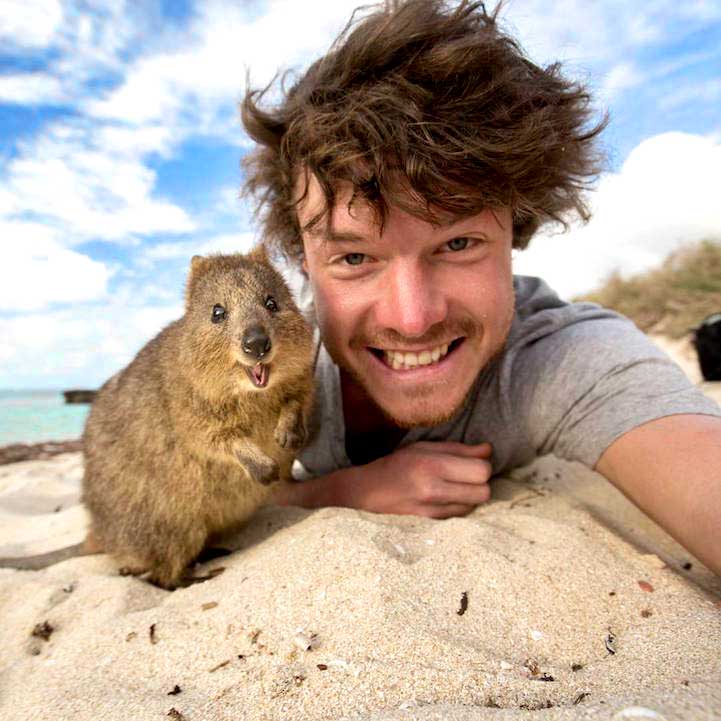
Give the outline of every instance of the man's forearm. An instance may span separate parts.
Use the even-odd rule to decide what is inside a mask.
[[[333,506],[346,506],[342,490],[355,469],[349,468],[336,471],[332,473],[302,482],[282,482],[274,491],[268,502],[283,506],[291,505],[311,509]]]
[[[596,468],[639,507],[721,578],[721,419],[709,416],[675,415],[649,422],[629,432],[616,441],[605,451]]]

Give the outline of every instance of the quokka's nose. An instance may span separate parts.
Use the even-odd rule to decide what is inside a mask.
[[[271,341],[264,328],[260,326],[252,326],[245,330],[242,339],[242,348],[245,354],[259,361],[270,352],[272,346]]]

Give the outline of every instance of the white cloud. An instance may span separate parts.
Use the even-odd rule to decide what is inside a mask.
[[[652,77],[655,78],[667,76],[687,69],[696,65],[707,67],[714,67],[721,59],[721,47],[717,47],[710,50],[693,51],[685,53],[667,60],[663,60],[654,65]]]
[[[692,67],[718,63],[721,58],[721,48],[708,51],[698,51],[686,53],[670,60],[659,61],[652,64],[644,63],[643,70],[636,61],[623,61],[611,67],[604,75],[599,97],[609,104],[621,92],[643,85],[654,89],[657,82],[675,74],[672,89],[663,94],[657,90],[654,94],[659,96],[657,102],[659,109],[668,110],[683,104],[699,101],[711,103],[721,97],[721,81],[714,79],[686,85],[687,79],[677,75]]]
[[[634,63],[628,62],[621,62],[611,67],[604,77],[601,93],[605,101],[609,102],[615,95],[628,89],[639,85],[645,81],[645,75]]]
[[[712,1],[686,2],[680,3],[676,0],[656,0],[652,3],[629,4],[624,0],[606,0],[602,3],[590,3],[585,0],[555,0],[551,8],[545,0],[522,0],[507,5],[502,17],[507,18],[520,30],[522,41],[532,46],[545,58],[568,57],[615,60],[623,50],[677,38],[681,32],[704,29],[707,23],[721,19],[721,4]]]
[[[604,176],[591,199],[594,215],[588,225],[575,228],[566,235],[541,234],[532,241],[528,250],[518,253],[514,261],[514,273],[543,276],[564,298],[587,291],[599,285],[612,271],[618,270],[624,275],[638,273],[658,265],[669,253],[684,244],[707,238],[721,238],[721,206],[718,201],[718,190],[721,185],[721,145],[718,140],[680,133],[666,133],[645,140],[632,151],[618,173]]]
[[[161,124],[156,124],[139,128],[116,125],[101,125],[96,128],[93,134],[94,142],[98,148],[104,149],[108,152],[125,157],[132,156],[137,158],[152,153],[156,153],[162,156],[170,155],[173,139],[171,129]]]
[[[721,18],[721,8],[716,0],[691,0],[687,2],[678,3],[673,0],[667,0],[665,4],[670,4],[672,8],[677,9],[681,16],[707,23]]]
[[[68,303],[83,302],[103,297],[106,293],[110,272],[106,266],[79,253],[64,248],[57,242],[54,231],[46,226],[28,223],[0,223],[0,235],[4,240],[3,261],[0,265],[0,310],[27,311],[42,309],[53,303]]]
[[[168,134],[161,129],[146,128],[137,147],[132,148],[120,129],[103,128],[96,134],[93,129],[57,124],[46,129],[44,134],[34,142],[21,144],[19,156],[8,164],[4,191],[0,199],[0,213],[6,216],[19,216],[29,213],[63,230],[66,245],[93,238],[123,240],[134,234],[174,232],[188,232],[194,229],[194,223],[181,208],[169,202],[152,198],[157,176],[143,163],[143,154],[153,142],[166,148]],[[119,143],[113,144],[113,132]]]
[[[50,104],[63,100],[64,93],[58,79],[44,73],[25,73],[12,75],[0,75],[0,102],[31,105]]]
[[[149,33],[149,22],[153,17],[152,9],[148,9],[144,3],[136,3],[125,0],[95,0],[91,3],[75,0],[64,0],[67,10],[59,44],[64,53],[63,61],[59,66],[59,71],[65,73],[71,68],[84,77],[87,71],[97,71],[98,67],[121,69],[125,64],[124,53],[135,50],[140,45],[149,45],[156,35]]]
[[[238,144],[245,142],[236,117],[227,113],[229,105],[240,100],[244,91],[246,70],[251,70],[254,85],[265,85],[280,68],[305,66],[309,60],[326,49],[334,35],[342,28],[357,4],[357,0],[340,0],[332,4],[299,3],[294,0],[271,0],[264,14],[251,17],[242,5],[221,0],[210,0],[198,5],[198,14],[187,31],[170,50],[142,57],[129,70],[122,84],[102,98],[88,101],[85,111],[92,116],[105,119],[118,119],[140,125],[162,121],[172,126],[182,135],[191,131],[206,132],[229,139]]]
[[[180,303],[168,304],[152,307],[134,307],[112,301],[104,305],[78,305],[71,309],[0,319],[0,376],[5,387],[28,387],[28,383],[36,387],[55,387],[81,383],[85,387],[98,386],[115,372],[129,363],[140,348],[166,324],[182,315],[183,309]]]
[[[201,245],[197,254],[206,255],[212,253],[235,253],[239,252],[244,253],[250,251],[257,240],[256,235],[250,231],[245,233],[220,235],[210,239]]]
[[[250,232],[220,235],[202,242],[197,240],[169,243],[162,243],[144,248],[141,259],[154,262],[175,259],[190,259],[194,255],[205,255],[213,253],[244,253],[249,251],[256,241],[256,235]]]
[[[3,0],[0,6],[0,42],[6,47],[32,48],[45,47],[50,43],[61,23],[63,18],[62,8],[59,0]]]
[[[695,84],[679,88],[677,87],[659,101],[659,109],[664,110],[670,110],[677,107],[701,101],[705,103],[713,103],[721,101],[721,79],[704,80]]]
[[[124,122],[139,124],[146,122],[156,122],[180,111],[183,99],[179,91],[181,87],[196,78],[204,71],[195,61],[192,53],[179,53],[174,55],[159,55],[139,60],[124,83],[117,89],[112,91],[106,99],[89,101],[86,108],[90,115],[100,118],[120,120]]]
[[[151,7],[136,3],[127,4],[124,0],[93,0],[92,4],[80,0],[3,0],[0,9],[0,46],[14,53],[29,55],[43,49],[50,57],[45,68],[24,78],[28,85],[38,91],[39,95],[27,102],[36,103],[60,98],[72,102],[85,92],[85,82],[97,79],[104,71],[121,72],[127,61],[127,54],[149,46],[158,34],[147,32],[156,15]],[[23,78],[14,78],[5,92],[17,98],[23,91],[16,86]]]

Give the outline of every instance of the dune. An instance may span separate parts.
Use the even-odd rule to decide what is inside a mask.
[[[600,477],[582,466],[547,457],[494,482],[492,500],[466,517],[437,521],[415,517],[379,515],[347,509],[264,508],[228,542],[233,553],[195,567],[206,581],[168,593],[139,579],[119,576],[110,558],[101,555],[73,558],[41,571],[0,570],[0,720],[9,721],[37,719],[237,721],[415,720],[476,721],[591,719],[721,719],[721,581]],[[51,459],[0,466],[0,556],[36,553],[77,542],[83,538],[86,516],[78,501],[82,456],[71,452]]]

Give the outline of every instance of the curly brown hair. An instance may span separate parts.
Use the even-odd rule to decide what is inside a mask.
[[[313,173],[324,191],[326,206],[306,227],[330,216],[340,182],[351,182],[355,195],[369,201],[382,227],[389,205],[436,224],[443,218],[459,219],[495,207],[510,207],[513,213],[513,247],[524,248],[540,225],[553,220],[566,226],[565,217],[572,210],[585,220],[590,216],[582,195],[596,177],[604,160],[594,141],[608,121],[605,116],[594,124],[590,95],[581,84],[562,78],[558,62],[541,69],[526,57],[517,42],[500,29],[497,20],[501,4],[490,14],[482,2],[464,0],[452,6],[443,0],[388,0],[358,20],[356,11],[327,54],[315,62],[287,91],[281,80],[282,103],[266,110],[260,105],[277,78],[264,89],[249,89],[240,107],[246,133],[259,145],[243,161],[246,174],[244,193],[255,196],[267,242],[291,259],[302,256],[302,239],[296,211],[299,200],[293,186],[301,173]]]

